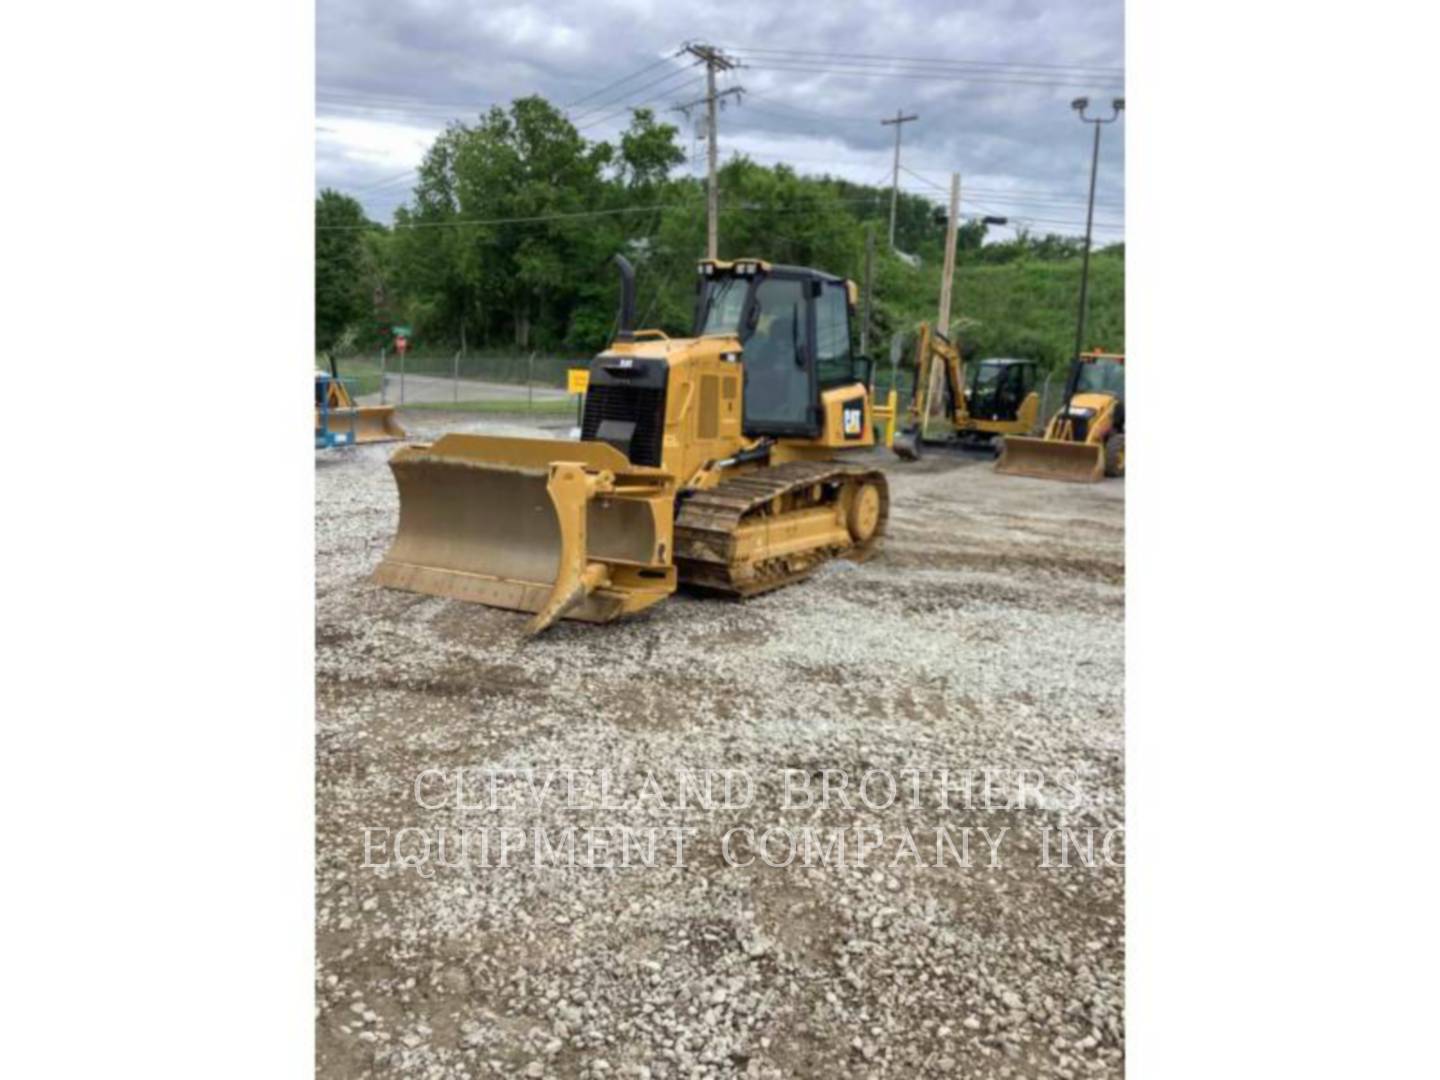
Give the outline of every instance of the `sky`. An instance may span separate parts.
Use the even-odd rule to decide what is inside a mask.
[[[629,108],[644,105],[678,127],[689,159],[681,171],[704,175],[703,109],[670,111],[703,95],[703,70],[690,55],[676,55],[688,41],[719,46],[740,66],[720,77],[719,89],[742,88],[726,98],[718,123],[721,161],[742,152],[763,165],[786,162],[802,173],[837,175],[861,183],[889,184],[893,174],[894,126],[880,123],[900,110],[919,118],[903,125],[900,189],[946,202],[951,171],[962,174],[962,213],[1004,216],[1037,232],[1083,233],[1093,134],[1070,106],[1077,96],[1091,99],[1088,116],[1110,117],[1112,99],[1123,96],[1124,0],[896,0],[822,4],[700,3],[690,0],[552,0],[546,4],[450,0],[317,0],[316,184],[355,195],[373,219],[387,223],[409,197],[416,167],[437,133],[451,120],[473,121],[491,106],[536,93],[563,107],[586,139],[613,141],[629,122]],[[1097,244],[1123,239],[1124,114],[1103,129],[1095,212]]]

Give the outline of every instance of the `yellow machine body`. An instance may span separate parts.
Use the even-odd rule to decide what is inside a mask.
[[[803,578],[828,557],[863,558],[874,550],[889,509],[883,474],[835,462],[836,451],[874,445],[872,411],[863,381],[820,389],[809,411],[812,429],[801,437],[747,434],[744,411],[746,370],[740,333],[712,333],[676,340],[654,330],[626,331],[592,362],[580,441],[456,434],[402,448],[390,459],[401,502],[396,539],[374,574],[383,585],[532,613],[527,632],[538,633],[562,617],[601,623],[646,608],[673,593],[681,582],[744,597]],[[711,263],[709,288],[736,275],[737,263]],[[770,266],[751,259],[751,278],[770,274]],[[817,275],[821,289],[841,280]]]
[[[1068,380],[1066,401],[1049,423],[1042,438],[1006,437],[996,468],[999,473],[1075,482],[1097,482],[1108,476],[1123,476],[1125,466],[1123,420],[1123,374],[1118,390],[1097,388],[1115,382],[1102,374],[1107,370],[1123,370],[1123,355],[1092,352],[1081,354]]]
[[[386,405],[366,406],[357,406],[340,379],[333,378],[328,381],[328,408],[332,421],[349,425],[353,423],[356,443],[377,443],[404,440],[408,435],[395,417],[395,407]]]
[[[916,432],[918,438],[928,440],[952,435],[956,437],[1026,435],[1036,430],[1040,405],[1038,392],[1026,389],[1012,416],[998,417],[979,415],[973,406],[966,362],[958,347],[923,321],[918,328],[916,343],[915,390],[909,411],[907,427]],[[993,361],[979,361],[981,366],[1002,363],[1021,363],[1034,367],[1027,362]]]

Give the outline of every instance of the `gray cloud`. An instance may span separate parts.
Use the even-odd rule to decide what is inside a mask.
[[[786,159],[802,172],[828,172],[864,183],[888,179],[894,129],[878,122],[900,107],[921,117],[904,129],[904,165],[925,179],[902,173],[905,189],[942,199],[951,169],[963,173],[966,208],[1030,218],[1038,230],[1079,231],[1060,222],[1083,222],[1091,134],[1068,107],[1072,97],[1087,95],[1100,106],[1122,92],[1114,77],[1074,70],[1123,68],[1123,1],[1084,3],[1053,0],[910,0],[823,5],[781,4],[718,5],[687,0],[558,0],[548,3],[481,3],[452,0],[319,0],[317,12],[317,183],[356,193],[372,216],[385,221],[410,192],[407,171],[448,118],[472,119],[491,105],[536,92],[561,105],[579,101],[570,113],[588,139],[613,138],[628,120],[625,105],[644,104],[661,111],[697,97],[699,71],[678,57],[609,91],[593,92],[674,53],[687,38],[726,46],[745,66],[722,81],[747,89],[741,105],[726,108],[720,124],[722,153],[746,152],[765,164]],[[920,58],[1026,65],[1031,74],[989,71],[995,82],[934,77],[957,68],[928,67],[921,78],[864,77],[859,70],[884,66],[859,56]],[[1105,129],[1096,220],[1118,222],[1123,214],[1124,120]],[[687,151],[702,149],[683,114],[665,114],[681,127]],[[825,59],[778,55],[765,49],[827,54]]]

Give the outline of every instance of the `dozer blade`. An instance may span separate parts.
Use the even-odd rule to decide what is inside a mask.
[[[1048,439],[1007,436],[1003,441],[1001,454],[996,464],[996,471],[1005,474],[1077,482],[1097,482],[1104,477],[1104,454],[1102,445]]]
[[[362,444],[404,440],[408,435],[396,419],[394,406],[356,406],[354,412],[356,442]],[[331,423],[342,431],[349,422],[349,417],[342,413],[332,414]]]
[[[538,633],[562,617],[601,622],[648,607],[674,592],[677,577],[672,563],[674,479],[659,470],[633,467],[623,455],[604,443],[492,437],[454,434],[432,444],[403,447],[389,461],[399,490],[400,512],[396,540],[373,576],[382,585],[535,614],[526,633]]]

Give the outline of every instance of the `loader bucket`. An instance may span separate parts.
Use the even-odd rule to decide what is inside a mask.
[[[357,444],[373,443],[404,440],[408,435],[396,419],[394,406],[356,406],[354,419]],[[338,422],[343,424],[346,419],[342,417]]]
[[[623,454],[604,443],[451,434],[432,444],[403,447],[389,461],[399,492],[400,511],[397,537],[373,576],[381,585],[535,614],[526,631],[536,634],[562,617],[601,623],[652,605],[676,590],[676,573],[672,561],[674,480],[661,470],[632,467]]]
[[[332,378],[326,381],[325,391],[331,418],[331,426],[343,430],[349,430],[353,426],[356,443],[374,443],[403,440],[408,436],[394,416],[395,407],[386,405],[356,406],[343,380]]]
[[[1104,454],[1102,445],[1040,438],[1006,436],[1003,441],[1001,454],[996,464],[996,471],[1005,474],[1078,482],[1097,482],[1104,477]]]

